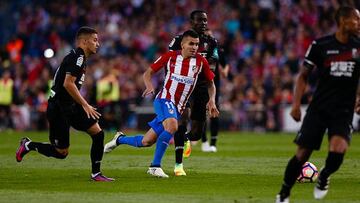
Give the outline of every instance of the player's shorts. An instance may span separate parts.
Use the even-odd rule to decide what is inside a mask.
[[[310,149],[319,150],[322,142],[323,137],[327,129],[329,139],[335,135],[342,136],[350,144],[353,129],[352,126],[352,115],[343,113],[344,114],[336,114],[326,113],[312,112],[308,111],[305,116],[300,130],[295,138],[294,142],[299,145]]]
[[[206,106],[209,100],[208,89],[207,87],[199,86],[197,88],[196,86],[191,96],[190,100],[191,116],[191,120],[199,121],[202,122],[206,121]]]
[[[154,108],[156,115],[156,116],[152,121],[148,123],[150,127],[154,130],[157,135],[160,135],[164,130],[164,126],[163,128],[162,122],[168,118],[174,118],[178,120],[180,118],[180,114],[177,109],[175,105],[170,100],[162,99],[155,99],[153,103]]]
[[[49,139],[52,144],[57,148],[62,149],[68,148],[70,144],[69,141],[69,132],[70,126],[78,130],[87,132],[86,131],[98,121],[87,117],[86,113],[82,107],[78,104],[64,105],[60,105],[60,103],[56,101],[50,101],[49,99],[47,111],[47,116],[49,123]]]

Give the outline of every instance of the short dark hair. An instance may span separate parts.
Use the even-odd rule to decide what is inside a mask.
[[[76,39],[80,39],[78,38],[81,37],[83,35],[93,34],[97,34],[97,33],[96,29],[90,27],[84,26],[82,27],[80,27],[77,32],[76,37]]]
[[[340,18],[342,17],[349,18],[352,13],[352,12],[356,10],[356,8],[349,6],[342,6],[336,11],[335,16],[335,20],[338,26],[340,22]]]
[[[194,20],[196,14],[205,13],[205,14],[207,13],[203,10],[197,9],[199,10],[195,10],[191,12],[190,17],[191,20]]]
[[[199,38],[199,34],[195,31],[191,29],[186,31],[182,34],[183,39],[186,37]]]

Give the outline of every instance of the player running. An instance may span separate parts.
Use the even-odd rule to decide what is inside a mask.
[[[78,130],[86,132],[91,136],[92,140],[91,152],[90,152],[92,167],[91,180],[98,181],[113,181],[114,179],[103,176],[100,170],[100,166],[103,155],[104,133],[98,123],[100,115],[95,108],[88,104],[86,100],[81,95],[79,91],[85,79],[86,65],[86,61],[89,56],[95,54],[100,45],[99,44],[97,32],[95,29],[88,27],[81,27],[76,34],[77,48],[72,50],[63,60],[55,74],[47,109],[47,116],[49,123],[49,137],[50,143],[33,142],[27,137],[21,139],[19,148],[16,153],[16,161],[21,162],[24,156],[31,151],[35,151],[46,156],[64,160],[68,156],[69,142],[69,134],[70,126]]]
[[[104,150],[105,153],[110,152],[119,145],[126,144],[135,147],[148,147],[152,145],[156,142],[156,147],[153,160],[147,172],[151,175],[158,177],[165,178],[170,177],[161,169],[161,161],[170,141],[174,134],[178,129],[178,121],[181,115],[199,77],[201,76],[205,78],[207,82],[207,87],[210,97],[207,107],[211,117],[217,117],[219,113],[215,104],[215,95],[216,89],[213,81],[214,75],[210,70],[207,60],[199,54],[197,54],[199,43],[199,36],[194,30],[189,30],[184,33],[181,43],[182,51],[169,51],[156,60],[147,70],[143,75],[146,88],[143,93],[144,97],[148,95],[154,94],[154,88],[151,81],[151,76],[165,66],[166,74],[164,83],[161,91],[157,94],[153,104],[157,117],[149,123],[150,128],[145,135],[126,136],[119,131],[110,142],[105,145]]]
[[[185,109],[184,113],[177,131],[174,137],[175,145],[175,151],[176,161],[174,171],[176,175],[186,175],[182,172],[183,166],[183,153],[185,157],[190,156],[191,150],[190,141],[196,141],[200,139],[205,132],[206,118],[206,105],[209,99],[206,82],[205,78],[200,76],[190,100],[190,108]],[[206,12],[202,10],[193,10],[190,15],[190,21],[192,29],[198,33],[200,39],[198,52],[208,60],[211,69],[215,74],[218,67],[218,62],[219,58],[218,53],[218,44],[216,39],[206,34],[208,20]],[[180,50],[181,48],[180,44],[183,36],[180,35],[175,37],[169,45],[169,50]],[[191,131],[185,136],[187,130],[187,126],[190,117],[191,121]],[[218,125],[213,125],[213,132],[218,132]],[[216,117],[214,123],[219,121]],[[218,133],[213,133],[214,137]],[[184,147],[184,139],[186,141]]]
[[[294,141],[298,146],[296,153],[289,161],[285,170],[283,186],[276,198],[276,203],[289,202],[290,191],[301,171],[303,164],[307,161],[314,150],[319,150],[326,129],[329,137],[329,150],[325,165],[320,171],[317,183],[314,189],[314,199],[321,199],[325,197],[329,188],[330,175],[337,171],[341,165],[351,139],[353,115],[359,81],[360,71],[360,40],[356,35],[360,35],[360,14],[358,10],[352,7],[340,7],[335,14],[335,18],[338,28],[334,34],[315,40],[310,46],[305,56],[304,67],[301,69],[296,82],[294,96],[294,101],[292,106],[291,115],[296,122],[301,120],[300,102],[305,90],[307,79],[312,70],[316,67],[319,75],[316,89],[303,121],[301,128]],[[359,106],[356,107],[357,113],[359,113]]]

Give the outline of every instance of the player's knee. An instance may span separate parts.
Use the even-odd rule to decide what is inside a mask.
[[[348,142],[343,137],[339,136],[333,136],[330,141],[329,151],[335,152],[338,153],[345,153],[348,148]]]
[[[164,130],[172,134],[176,134],[175,133],[178,129],[178,123],[176,119],[172,118],[171,119],[167,119],[164,123],[163,126],[164,124]]]
[[[156,141],[148,140],[143,139],[141,142],[142,142],[143,147],[147,147],[152,146],[155,142]]]
[[[313,150],[302,147],[299,147],[296,153],[296,157],[299,161],[304,162],[306,162],[310,157],[312,153],[312,151]]]
[[[177,125],[175,126],[169,126],[166,128],[165,129],[164,127],[165,131],[167,131],[172,134],[174,135],[177,130],[178,130],[178,126]]]

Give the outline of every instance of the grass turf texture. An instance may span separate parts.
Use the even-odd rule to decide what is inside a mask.
[[[173,173],[174,159],[174,145],[170,146],[163,160],[163,169],[171,177],[167,179],[159,179],[146,174],[147,168],[152,159],[155,146],[145,149],[138,149],[125,146],[120,146],[111,153],[104,155],[102,169],[105,175],[116,178],[116,182],[106,183],[91,182],[89,178],[90,172],[90,159],[89,154],[91,139],[85,134],[72,132],[71,138],[70,155],[64,160],[58,160],[41,156],[35,152],[28,153],[20,164],[15,161],[15,152],[21,136],[27,136],[36,141],[47,141],[47,132],[28,132],[24,133],[6,132],[0,132],[0,202],[141,202],[252,202],[273,202],[282,182],[284,169],[290,157],[294,154],[295,146],[292,142],[294,134],[265,134],[221,132],[219,137],[217,153],[204,153],[200,151],[200,144],[194,146],[191,156],[184,161],[185,169],[188,175],[184,177],[174,177]],[[341,169],[332,176],[329,193],[324,202],[360,202],[360,136],[355,134]],[[313,183],[301,184],[297,183],[292,192],[291,202],[318,202],[312,198]],[[313,154],[310,161],[320,169],[324,163],[327,152],[327,139],[324,139],[323,147],[320,151]],[[112,133],[106,133],[105,142],[109,141],[113,137]]]

